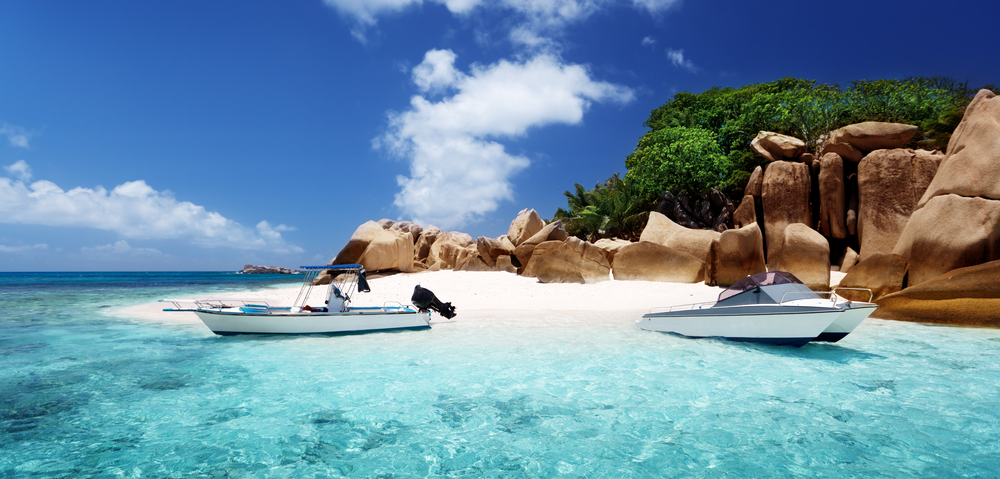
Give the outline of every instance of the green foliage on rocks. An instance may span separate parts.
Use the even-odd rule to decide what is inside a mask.
[[[575,192],[566,192],[569,210],[558,209],[556,217],[563,218],[569,233],[584,238],[611,236],[617,231],[629,232],[627,225],[611,219],[622,215],[613,211],[631,211],[635,208],[652,209],[658,196],[665,191],[695,195],[711,189],[718,189],[738,198],[752,170],[765,161],[752,152],[750,143],[760,131],[770,131],[799,138],[813,151],[822,143],[827,132],[851,124],[869,121],[905,123],[920,127],[910,146],[917,148],[944,149],[966,106],[978,90],[956,81],[944,78],[909,78],[902,80],[858,80],[843,88],[838,85],[818,84],[814,81],[790,77],[736,88],[715,87],[699,94],[681,92],[651,112],[644,125],[651,130],[640,138],[635,149],[625,160],[627,171],[623,179],[616,175],[589,191],[577,183]],[[984,86],[997,92],[997,86]]]
[[[563,195],[567,197],[569,210],[557,209],[554,219],[562,219],[568,234],[592,241],[605,237],[615,237],[633,240],[638,238],[645,223],[646,214],[654,206],[647,197],[641,194],[637,185],[616,173],[604,183],[596,185],[594,189],[586,190],[581,184],[575,184],[575,192],[566,191]]]

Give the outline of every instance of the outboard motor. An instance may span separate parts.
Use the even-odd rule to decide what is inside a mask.
[[[433,310],[437,312],[443,317],[447,319],[451,319],[456,315],[455,308],[450,303],[443,303],[435,296],[433,292],[427,289],[423,288],[418,284],[414,287],[414,292],[411,298],[412,303],[418,308],[420,312],[425,312],[429,310]]]

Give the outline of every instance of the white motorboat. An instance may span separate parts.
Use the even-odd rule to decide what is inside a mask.
[[[271,306],[266,301],[213,299],[207,300],[160,300],[173,304],[174,308],[167,308],[163,311],[191,311],[215,333],[221,335],[250,334],[342,334],[394,330],[430,329],[430,312],[425,308],[419,309],[397,303],[386,304],[380,307],[354,307],[349,305],[353,293],[370,291],[363,267],[356,264],[331,266],[304,266],[305,280],[292,306],[283,307]],[[323,307],[312,307],[307,304],[314,285],[314,280],[322,271],[329,271],[334,278],[330,284],[325,303]],[[184,307],[191,303],[194,307]]]
[[[818,336],[813,340],[823,342],[836,342],[842,339],[848,335],[877,309],[878,305],[872,302],[872,292],[870,289],[858,288],[848,288],[838,287],[834,289],[834,299],[837,305],[846,311],[839,317]],[[870,299],[866,302],[854,301],[848,300],[835,293],[842,290],[854,290],[867,292]]]
[[[848,334],[878,307],[874,304],[850,302],[833,293],[815,293],[789,273],[775,271],[748,276],[722,292],[717,302],[692,304],[651,311],[635,324],[642,329],[672,333],[694,338],[717,337],[733,340],[799,347],[813,340],[838,341]]]

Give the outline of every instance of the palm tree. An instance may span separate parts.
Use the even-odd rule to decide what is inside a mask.
[[[638,238],[651,205],[645,199],[638,188],[627,179],[623,179],[616,173],[593,191],[594,209],[603,217],[598,232],[601,236],[622,238],[629,240],[634,240]]]

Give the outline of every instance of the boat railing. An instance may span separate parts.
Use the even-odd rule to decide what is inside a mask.
[[[871,303],[873,299],[873,292],[870,288],[847,287],[842,287],[838,286],[833,288],[833,292],[839,297],[843,298],[848,302],[853,301],[837,293],[837,291],[842,290],[854,291],[867,292],[869,293],[869,298],[867,302]]]
[[[211,310],[220,310],[246,308],[267,310],[268,309],[275,309],[267,301],[256,299],[162,299],[157,302],[173,304],[175,310],[194,310],[198,309]]]
[[[786,291],[782,296],[778,304],[783,304],[787,301],[796,301],[804,299],[827,299],[834,303],[837,302],[833,291],[818,292],[812,291]],[[804,297],[794,298],[795,295],[800,295]],[[785,299],[791,295],[792,299]],[[815,298],[814,296],[818,296],[820,298]]]
[[[677,311],[681,311],[703,309],[709,309],[717,303],[713,301],[708,302],[704,302],[685,304],[666,307],[658,307],[650,309],[649,313],[661,313]]]

